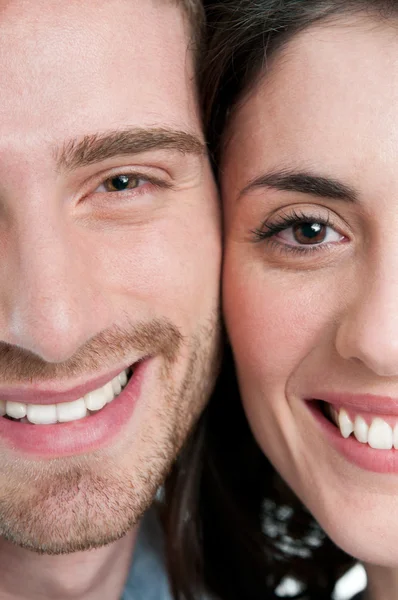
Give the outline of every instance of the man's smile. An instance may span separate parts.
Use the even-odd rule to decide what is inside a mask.
[[[53,396],[53,403],[49,404],[47,398],[43,398],[43,402],[40,402],[40,393],[35,403],[26,403],[19,401],[1,399],[1,391],[0,394],[0,415],[13,420],[18,420],[22,423],[28,423],[40,425],[44,425],[69,422],[81,419],[101,410],[107,404],[113,401],[121,392],[127,384],[131,371],[128,368],[117,375],[105,384],[90,391],[83,396],[79,397],[75,400],[54,402],[57,400],[57,394]]]
[[[145,359],[124,370],[101,385],[91,383],[60,394],[30,390],[18,392],[16,388],[3,394],[0,389],[0,404],[2,415],[0,419],[0,437],[18,451],[43,457],[53,457],[78,454],[96,450],[108,444],[125,424],[129,422],[141,389],[141,385],[149,369],[150,359]],[[25,398],[34,399],[34,402],[23,402],[15,400]]]

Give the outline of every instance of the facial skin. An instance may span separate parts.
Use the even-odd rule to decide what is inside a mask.
[[[235,356],[244,406],[254,435],[267,456],[336,543],[356,558],[379,565],[398,567],[397,475],[366,470],[344,458],[329,442],[304,400],[328,393],[369,394],[398,399],[398,246],[396,233],[398,226],[398,104],[397,31],[395,23],[381,23],[361,17],[311,29],[292,40],[281,56],[271,61],[271,71],[260,79],[235,110],[226,133],[224,155],[221,167],[226,243],[223,295],[227,327]],[[277,178],[260,183],[259,178],[280,172],[303,173],[334,179],[355,191],[356,201],[343,196],[332,198],[316,193],[277,189]],[[306,246],[294,237],[291,224],[283,225],[283,220],[292,216],[309,222],[327,221],[324,240],[319,246]],[[284,231],[260,240],[254,231],[269,231],[269,226],[282,223]]]
[[[0,436],[0,534],[21,546],[45,553],[62,553],[96,547],[116,540],[135,525],[150,502],[209,395],[217,365],[220,238],[217,197],[203,143],[189,43],[190,33],[181,8],[172,3],[131,0],[60,1],[17,0],[0,2],[0,254],[0,398],[2,389],[47,390],[56,394],[125,368],[149,356],[134,411],[113,439],[89,452],[82,451],[47,457],[23,452]],[[121,175],[130,176],[131,188],[114,192],[108,181]],[[58,439],[68,438],[59,424]]]

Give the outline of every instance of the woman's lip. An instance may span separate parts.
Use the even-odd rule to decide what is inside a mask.
[[[59,389],[62,383],[65,385],[63,381],[54,382],[53,387],[47,381],[43,384],[37,383],[27,383],[26,386],[13,387],[15,386],[4,386],[0,385],[0,400],[5,401],[15,401],[27,404],[47,405],[73,401],[96,389],[100,388],[126,369],[133,365],[129,365],[116,368],[101,376],[66,390]]]
[[[384,415],[398,416],[398,398],[394,398],[387,396],[381,396],[369,394],[360,395],[343,393],[316,392],[305,400],[308,401],[322,401],[333,405],[337,410],[342,407],[346,408],[350,408],[354,411],[368,413]]]
[[[371,448],[368,444],[363,444],[357,441],[353,435],[347,438],[343,438],[338,427],[330,422],[320,409],[319,404],[309,401],[306,404],[322,433],[326,441],[343,457],[351,463],[358,467],[367,471],[378,473],[398,473],[398,451],[394,449],[388,450],[380,450]]]
[[[151,377],[150,373],[151,360],[146,360],[139,363],[126,386],[118,396],[97,413],[82,419],[67,423],[59,423],[52,425],[43,425],[23,424],[17,421],[0,418],[0,442],[12,450],[23,454],[45,459],[67,456],[73,456],[98,450],[111,443],[133,416],[135,406],[141,396],[141,389],[147,379]]]

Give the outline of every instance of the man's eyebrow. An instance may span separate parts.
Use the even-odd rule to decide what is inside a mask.
[[[183,154],[205,155],[205,144],[193,134],[184,131],[162,128],[135,128],[131,129],[110,131],[88,135],[65,142],[63,146],[55,151],[57,166],[59,170],[71,170],[97,163],[117,156],[134,155],[154,150],[174,150]]]
[[[351,202],[356,202],[358,197],[354,188],[336,179],[320,176],[305,172],[288,171],[284,170],[277,172],[271,172],[260,176],[251,181],[240,193],[239,197],[254,189],[265,187],[283,191],[290,191],[320,197],[341,200],[345,200]]]

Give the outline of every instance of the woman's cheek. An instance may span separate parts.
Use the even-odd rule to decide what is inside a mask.
[[[331,281],[331,273],[300,273],[267,267],[266,261],[259,258],[253,260],[252,254],[246,254],[241,244],[233,244],[226,249],[223,278],[223,304],[225,321],[241,380],[248,378],[262,387],[266,385],[285,386],[288,379],[296,373],[316,348],[331,342],[330,335],[338,308],[333,300],[338,294],[338,283]]]

